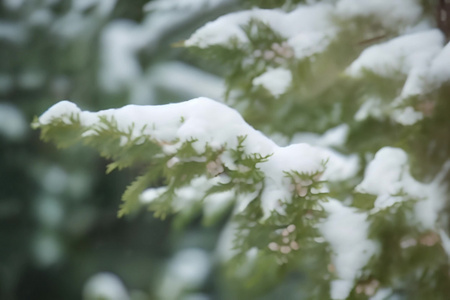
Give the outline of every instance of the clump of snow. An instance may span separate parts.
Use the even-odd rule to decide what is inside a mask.
[[[130,21],[121,20],[112,22],[103,30],[101,40],[102,58],[102,66],[100,75],[100,79],[103,86],[107,91],[113,92],[137,80],[141,76],[142,70],[136,55],[138,50],[142,48],[145,44],[141,27]]]
[[[68,181],[69,181],[67,172],[58,166],[52,166],[43,171],[40,175],[40,179],[42,186],[48,193],[56,195],[64,192],[68,185]]]
[[[393,294],[393,292],[391,289],[387,288],[380,288],[375,295],[368,299],[371,300],[385,300],[390,298],[387,298]]]
[[[412,125],[416,123],[418,121],[423,119],[423,113],[421,112],[416,111],[413,107],[409,106],[408,107],[401,109],[397,109],[392,112],[392,118],[398,123],[404,125]]]
[[[159,287],[158,293],[162,298],[170,300],[180,299],[180,296],[183,291],[197,289],[206,279],[210,269],[210,260],[208,254],[203,250],[195,248],[189,248],[179,251],[169,263],[165,274]]]
[[[409,193],[420,197],[424,197],[424,186],[412,178],[409,172],[409,168],[408,164],[407,155],[402,149],[386,147],[377,152],[373,161],[366,167],[364,179],[355,189],[359,192],[371,194],[378,196],[375,202],[375,207],[381,209],[391,206],[405,197],[396,195],[403,193]]]
[[[327,159],[326,169],[325,170],[322,177],[323,180],[334,181],[340,181],[347,180],[352,178],[356,175],[359,170],[360,166],[360,162],[359,158],[357,154],[344,155],[334,150],[327,148],[322,148],[322,153]]]
[[[342,124],[327,130],[326,132],[321,135],[313,133],[306,133],[302,132],[294,134],[291,140],[291,143],[307,143],[318,146],[327,147],[339,147],[344,145],[348,137],[349,130],[349,126],[346,124]]]
[[[163,194],[167,191],[167,187],[160,187],[156,188],[150,188],[145,190],[140,196],[140,201],[145,204],[148,203],[150,203],[156,200]]]
[[[63,249],[60,240],[54,234],[45,232],[39,232],[34,240],[32,247],[33,253],[38,264],[46,267],[53,264],[58,262],[62,258],[63,254]]]
[[[363,121],[371,117],[377,120],[383,120],[386,113],[383,109],[382,104],[382,100],[379,98],[375,98],[371,97],[371,98],[366,99],[356,113],[354,117],[355,121]]]
[[[341,125],[331,128],[321,135],[313,133],[296,133],[291,140],[291,143],[305,143],[316,146],[317,150],[321,152],[327,163],[326,168],[322,176],[322,180],[335,181],[340,181],[350,179],[356,175],[360,166],[358,154],[344,155],[335,150],[334,150],[329,147],[339,147],[344,145],[348,137],[349,127],[346,123]]]
[[[430,67],[428,75],[428,81],[433,84],[439,87],[442,83],[450,80],[450,71],[447,67],[450,63],[450,43],[447,44],[439,53],[433,60]]]
[[[402,149],[388,147],[384,147],[376,153],[374,160],[370,162],[365,171],[365,175],[363,181],[355,188],[358,192],[371,194],[377,196],[374,206],[373,214],[379,210],[387,208],[399,202],[405,201],[409,199],[414,199],[418,200],[415,206],[415,213],[417,220],[424,228],[431,229],[435,227],[438,215],[445,204],[446,198],[446,186],[442,186],[442,177],[450,168],[450,163],[445,164],[441,173],[431,182],[427,184],[419,182],[412,177],[409,171],[407,155]]]
[[[112,273],[108,272],[102,272],[94,275],[88,279],[84,286],[83,291],[83,300],[93,300],[97,299],[114,300],[126,300],[130,299],[127,290],[122,281],[118,276]]]
[[[67,124],[71,124],[70,118],[79,115],[81,111],[75,104],[69,101],[64,100],[59,102],[51,107],[43,114],[39,118],[39,123],[44,125],[49,124],[56,118],[62,121]]]
[[[265,217],[269,217],[271,210],[276,210],[280,213],[283,213],[283,209],[279,205],[279,200],[288,201],[291,197],[290,186],[291,182],[289,178],[285,176],[285,171],[297,171],[309,174],[323,171],[323,157],[318,149],[307,144],[296,144],[285,147],[280,147],[274,151],[273,155],[269,157],[268,161],[258,165],[266,176],[265,180],[266,186],[261,196],[262,209]]]
[[[194,67],[184,63],[175,61],[158,64],[149,70],[149,75],[151,83],[157,88],[163,88],[187,97],[196,97],[203,96],[215,99],[221,99],[225,93],[225,84],[223,79]]]
[[[336,14],[342,18],[363,17],[367,17],[371,16],[374,17],[385,26],[390,27],[396,27],[399,25],[408,25],[413,24],[418,21],[422,13],[422,9],[419,1],[413,0],[397,0],[393,1],[389,0],[366,0],[362,1],[358,0],[341,0],[337,3],[336,10]]]
[[[275,69],[270,69],[261,75],[253,79],[253,85],[256,86],[260,85],[270,92],[273,96],[277,98],[281,95],[285,93],[290,86],[291,85],[292,77],[291,71],[284,68],[273,68]]]
[[[23,25],[18,23],[8,22],[1,20],[0,23],[0,40],[7,40],[7,41],[19,44],[23,43],[27,40],[28,36],[28,33],[26,29]]]
[[[24,138],[26,134],[28,129],[28,125],[22,112],[14,106],[10,104],[0,103],[0,134],[8,139],[13,140],[20,140]]]
[[[449,257],[450,259],[450,238],[446,232],[442,229],[440,229],[439,232],[439,234],[441,241],[442,246],[446,253]]]
[[[338,279],[332,281],[331,286],[331,299],[346,299],[352,288],[356,277],[372,256],[377,252],[378,246],[374,241],[368,239],[368,234],[369,224],[367,221],[367,215],[363,213],[358,213],[355,209],[345,206],[337,200],[331,199],[328,202],[322,203],[323,208],[329,215],[327,219],[319,226],[324,238],[328,241],[332,249],[333,255],[333,264],[336,269]]]
[[[46,196],[41,196],[37,199],[35,207],[35,213],[38,220],[42,224],[47,228],[56,228],[60,225],[62,220],[64,216],[64,212],[61,201],[56,198],[51,196],[45,195]]]

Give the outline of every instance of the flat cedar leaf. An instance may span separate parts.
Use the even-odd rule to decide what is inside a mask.
[[[159,178],[160,172],[157,170],[162,168],[158,167],[153,168],[145,174],[136,178],[134,182],[128,186],[122,197],[123,204],[121,205],[118,213],[118,217],[121,217],[134,211],[139,207],[139,198],[142,192],[146,189]]]

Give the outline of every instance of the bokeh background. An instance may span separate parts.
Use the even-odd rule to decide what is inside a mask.
[[[217,242],[220,224],[204,229],[197,221],[174,231],[170,219],[160,220],[145,211],[119,219],[117,213],[123,191],[140,170],[134,169],[114,172],[106,177],[105,168],[108,163],[94,151],[80,145],[64,150],[39,140],[39,132],[30,129],[31,121],[56,102],[67,98],[83,109],[95,111],[132,104],[158,104],[182,101],[202,95],[221,100],[225,84],[220,78],[221,66],[208,63],[177,45],[202,24],[236,8],[236,1],[224,0],[194,1],[144,0],[0,0],[0,300],[24,299],[115,299],[119,300],[172,299],[213,299],[218,288],[212,252]]]

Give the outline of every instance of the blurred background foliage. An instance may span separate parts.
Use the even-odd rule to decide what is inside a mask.
[[[220,99],[224,91],[222,79],[212,74],[221,72],[220,66],[208,65],[173,45],[188,37],[191,32],[204,23],[236,8],[236,1],[187,1],[183,7],[173,1],[123,0],[1,0],[0,6],[0,299],[103,299],[97,295],[110,295],[108,299],[211,299],[216,289],[214,280],[205,278],[212,273],[209,254],[216,244],[220,224],[205,229],[196,221],[181,229],[172,232],[170,219],[163,221],[154,219],[152,214],[144,211],[125,218],[117,218],[120,196],[139,170],[114,171],[109,177],[104,176],[107,163],[92,150],[80,147],[60,150],[39,140],[39,132],[30,130],[29,125],[32,119],[60,100],[69,99],[85,109],[97,110],[122,106],[128,104],[157,104],[187,100],[202,95]]]

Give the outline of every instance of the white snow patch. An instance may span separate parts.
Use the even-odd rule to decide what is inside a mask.
[[[318,226],[324,237],[330,244],[333,252],[333,263],[336,269],[338,279],[333,281],[331,287],[331,299],[346,299],[352,288],[354,280],[358,275],[360,271],[377,251],[378,247],[375,242],[368,239],[368,234],[369,224],[367,221],[367,215],[363,213],[359,213],[353,208],[347,207],[337,200],[331,199],[328,202],[322,203],[323,208],[329,215],[327,219]]]
[[[344,155],[334,150],[327,148],[323,148],[322,150],[324,154],[323,155],[328,158],[325,170],[322,176],[322,180],[335,181],[341,181],[353,178],[357,173],[360,167],[359,159],[358,154]]]
[[[447,173],[450,168],[450,163],[445,164],[440,174],[432,182],[425,184],[417,181],[411,176],[408,165],[407,154],[401,149],[389,147],[384,147],[376,153],[374,160],[370,162],[366,169],[364,179],[355,189],[359,192],[377,195],[373,212],[390,207],[396,203],[411,199],[416,199],[418,200],[415,206],[415,214],[418,222],[426,229],[434,229],[439,213],[445,205],[446,197],[446,186],[442,184],[442,178]]]
[[[273,95],[277,98],[281,95],[285,93],[290,86],[292,81],[292,76],[291,71],[283,68],[276,68],[274,69],[270,69],[261,75],[253,79],[252,83],[255,86],[261,85]]]
[[[405,107],[407,108],[395,109],[392,113],[392,118],[398,123],[406,126],[408,125],[412,125],[423,119],[423,113],[418,111],[414,110],[414,108],[410,106]]]
[[[12,104],[0,103],[0,135],[2,135],[8,139],[13,140],[20,140],[24,138],[28,130],[28,125],[22,112],[13,105]]]
[[[163,88],[190,98],[202,96],[214,99],[222,99],[225,92],[225,84],[222,78],[216,76],[184,63],[175,61],[158,64],[149,70],[150,82],[157,88]]]
[[[346,124],[342,124],[327,130],[326,132],[321,135],[313,133],[304,132],[296,133],[291,140],[291,143],[308,143],[312,145],[326,147],[339,147],[344,145],[347,140],[349,131],[349,126]]]
[[[28,36],[28,33],[26,29],[23,25],[19,23],[7,22],[1,19],[0,24],[0,40],[7,40],[7,41],[19,44],[23,43],[27,40]]]
[[[88,279],[84,286],[83,291],[83,299],[86,300],[102,299],[109,300],[126,300],[130,299],[127,291],[123,283],[120,278],[116,275],[112,273],[108,272],[102,272],[94,275]]]
[[[366,99],[354,116],[355,121],[363,121],[369,118],[370,117],[374,118],[376,120],[383,120],[386,113],[383,109],[382,106],[382,100],[378,98],[368,98],[370,99]]]
[[[366,49],[361,54],[350,66],[346,72],[352,76],[358,76],[362,75],[363,70],[369,70],[381,76],[388,77],[397,72],[407,75],[414,70],[425,68],[431,61],[434,56],[439,52],[442,47],[443,39],[442,33],[436,29],[431,30],[404,35],[393,39],[385,43],[377,44]]]
[[[387,298],[393,294],[392,290],[388,288],[380,288],[375,295],[369,298],[369,300],[385,300],[390,298]]]
[[[439,230],[439,235],[441,239],[441,243],[444,250],[449,257],[450,259],[450,238],[446,232],[442,229]]]
[[[181,294],[186,290],[190,290],[198,288],[206,279],[210,269],[210,260],[208,254],[203,250],[195,248],[187,248],[189,249],[184,249],[178,252],[168,265],[164,276],[158,290],[159,297],[170,300],[180,299]]]
[[[357,0],[341,0],[337,3],[336,10],[336,14],[342,18],[363,17],[367,17],[371,16],[377,18],[384,26],[391,27],[396,27],[400,25],[410,25],[418,21],[422,13],[422,9],[419,1],[411,0],[363,0],[365,1]]]
[[[428,78],[429,83],[433,84],[438,87],[443,83],[450,80],[450,68],[447,67],[450,65],[450,43],[448,43],[437,56],[433,60],[430,67]]]
[[[140,202],[146,204],[150,203],[156,200],[163,194],[167,191],[167,187],[159,187],[157,188],[151,188],[147,189],[142,193],[141,194],[139,198]]]
[[[103,30],[101,40],[101,51],[102,67],[100,71],[100,79],[103,87],[110,92],[114,92],[124,87],[129,85],[140,77],[142,73],[141,67],[136,57],[137,51],[145,45],[143,40],[141,27],[131,21],[120,20],[112,22]]]

